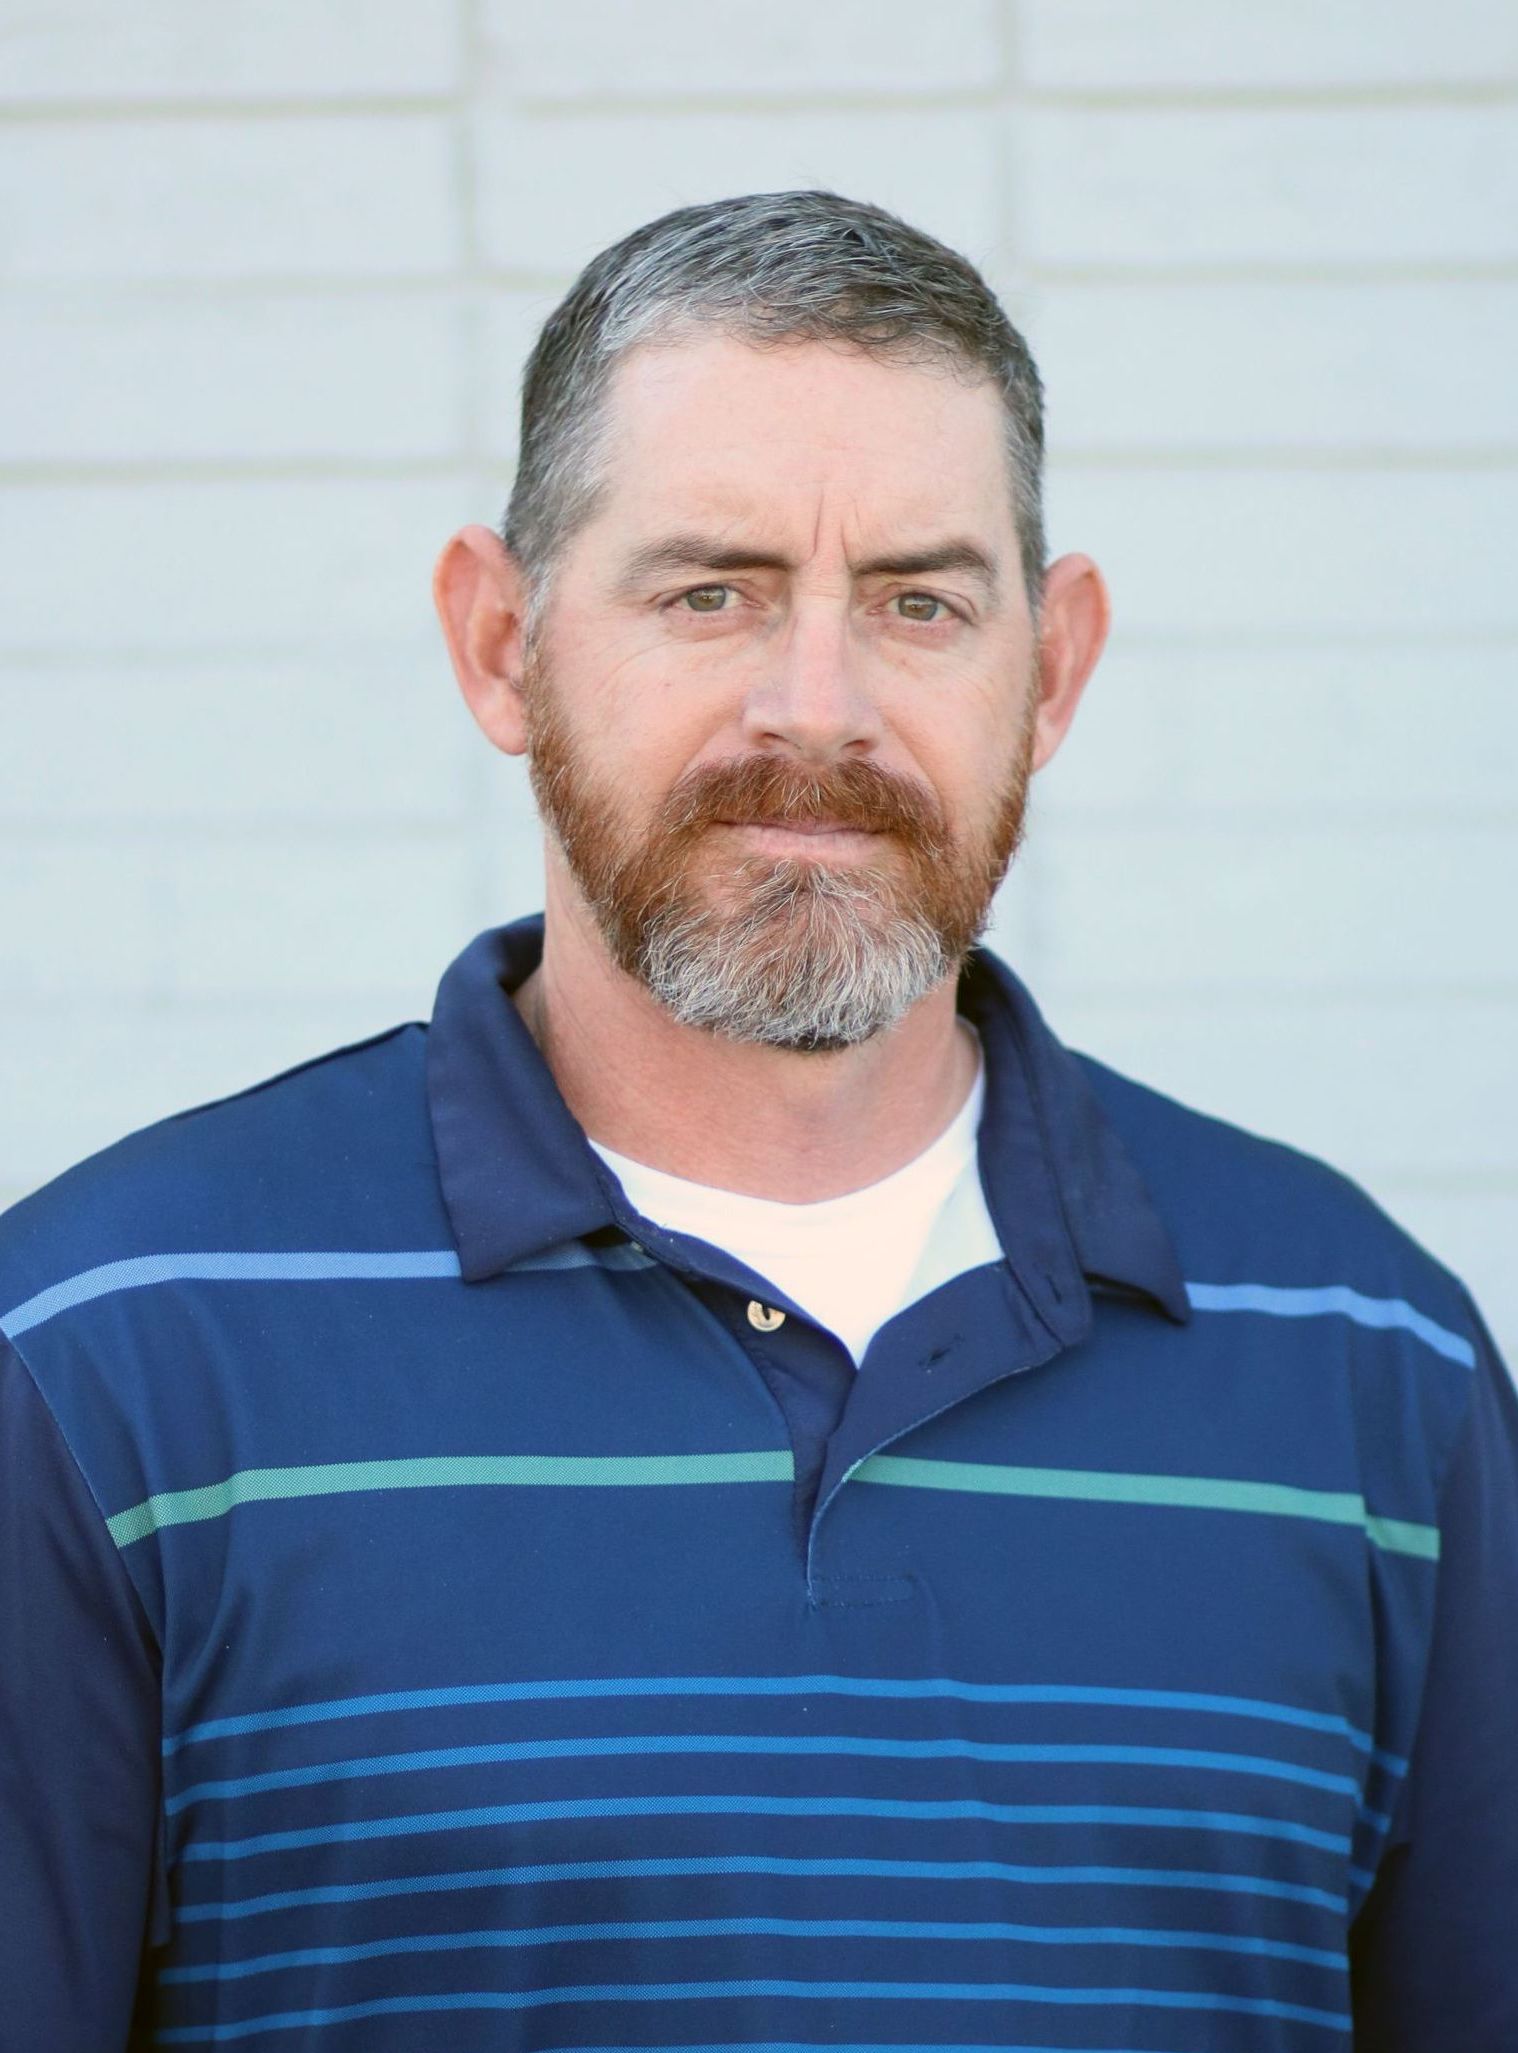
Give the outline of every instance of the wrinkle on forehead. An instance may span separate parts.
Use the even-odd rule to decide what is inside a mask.
[[[609,395],[608,510],[620,525],[735,529],[734,539],[797,554],[809,533],[813,557],[835,533],[855,557],[975,525],[998,556],[1015,535],[1007,485],[1001,399],[988,379],[975,386],[933,367],[894,364],[812,343],[759,349],[723,336],[640,351],[621,366]]]

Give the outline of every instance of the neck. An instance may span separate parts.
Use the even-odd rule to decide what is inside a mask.
[[[676,1176],[753,1196],[800,1204],[838,1196],[877,1181],[915,1158],[949,1125],[973,1086],[977,1057],[972,1037],[956,1022],[954,978],[947,978],[891,1028],[854,1047],[813,1054],[736,1041],[677,1022],[641,985],[614,966],[583,907],[572,899],[550,867],[543,960],[514,996],[572,1114],[588,1135],[608,1148]]]

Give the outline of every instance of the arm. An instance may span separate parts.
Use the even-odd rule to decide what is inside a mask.
[[[127,2043],[144,1944],[167,1934],[167,1902],[157,1845],[160,1761],[159,1663],[154,1638],[104,1521],[23,1361],[0,1339],[0,1906],[0,2049],[47,2048],[49,2053],[118,2053]]]
[[[1439,1580],[1428,1674],[1410,1770],[1378,1879],[1351,1933],[1356,2053],[1511,2053],[1518,2045],[1518,1395],[1484,1331],[1472,1403],[1441,1494]]]

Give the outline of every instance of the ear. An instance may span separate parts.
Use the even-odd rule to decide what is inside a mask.
[[[524,660],[523,630],[527,592],[523,571],[497,535],[484,525],[472,524],[457,532],[444,547],[433,573],[433,596],[456,677],[473,717],[491,742],[507,755],[524,754],[526,738],[520,687]]]
[[[1033,767],[1040,770],[1057,752],[1072,722],[1086,684],[1104,647],[1110,622],[1110,600],[1105,582],[1095,563],[1087,556],[1071,553],[1056,560],[1045,573],[1037,662],[1038,703]]]

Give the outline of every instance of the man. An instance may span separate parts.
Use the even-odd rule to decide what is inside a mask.
[[[0,1619],[6,2046],[93,2053],[131,2043],[312,2048],[963,2046],[1510,2053],[1518,2043],[1518,1507],[1514,1396],[1465,1291],[1332,1171],[1191,1113],[1060,1047],[1009,970],[973,945],[1019,837],[1028,780],[1060,746],[1102,645],[1108,602],[1089,559],[1043,560],[1039,381],[1022,342],[969,264],[876,208],[802,192],[682,209],[597,257],[548,324],[525,378],[523,456],[503,539],[468,527],[443,552],[435,590],[459,682],[490,741],[527,761],[547,832],[547,913],[476,941],[444,976],[431,1028],[405,1027],[130,1139],[15,1210],[2,1230],[5,1578]]]

